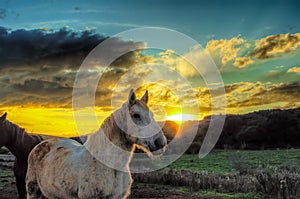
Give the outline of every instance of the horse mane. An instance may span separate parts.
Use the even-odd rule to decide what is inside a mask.
[[[11,136],[11,142],[9,146],[7,146],[11,151],[17,158],[21,156],[27,157],[32,148],[43,139],[38,135],[32,135],[28,134],[25,130],[25,128],[22,128],[6,119],[2,124],[3,127],[9,132],[9,136]]]
[[[18,126],[19,125],[13,123],[6,119],[2,125],[6,128],[8,128],[6,129],[12,132],[10,133],[14,133],[15,136],[18,135],[26,133],[25,130],[25,128],[22,128]]]

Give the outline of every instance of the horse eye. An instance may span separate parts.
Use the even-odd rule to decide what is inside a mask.
[[[136,119],[140,119],[140,115],[136,113],[132,116]]]

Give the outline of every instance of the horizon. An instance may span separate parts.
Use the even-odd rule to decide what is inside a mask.
[[[191,1],[187,3],[176,1],[154,2],[150,5],[145,2],[132,0],[125,3],[121,1],[108,2],[104,1],[66,1],[48,0],[40,2],[11,0],[0,3],[0,55],[2,59],[0,65],[0,97],[0,114],[8,111],[8,119],[26,129],[31,133],[64,136],[76,135],[76,129],[73,117],[72,102],[72,93],[76,74],[85,57],[92,49],[106,38],[127,30],[152,26],[172,29],[186,35],[198,42],[202,52],[209,54],[222,76],[226,93],[226,114],[244,114],[264,110],[300,108],[300,34],[299,13],[300,3],[294,0],[266,2],[257,1]],[[211,114],[211,95],[204,79],[182,56],[187,56],[197,60],[197,55],[192,51],[177,53],[170,49],[149,49],[150,44],[144,41],[119,38],[114,40],[116,46],[124,48],[134,47],[140,49],[121,56],[106,70],[101,66],[92,66],[86,76],[87,82],[97,74],[103,74],[96,91],[95,110],[99,124],[127,99],[129,86],[135,88],[138,99],[147,89],[149,92],[149,106],[157,121],[168,118],[178,121],[181,113],[187,118],[203,119]],[[81,122],[87,125],[87,134],[96,130],[84,116]],[[208,75],[209,71],[204,62],[203,72]],[[193,109],[191,104],[195,103],[194,98],[197,102],[198,110]],[[164,65],[170,66],[169,70],[161,71]],[[212,90],[217,92],[220,87],[216,85]],[[220,109],[213,114],[223,113]],[[134,68],[138,66],[146,66],[143,68]],[[181,41],[174,41],[178,45]]]
[[[212,116],[222,116],[222,114],[219,114],[215,115],[208,115],[200,119],[195,119],[177,120],[171,120],[166,118],[165,120],[159,120],[156,122],[160,123],[164,123],[164,127],[166,122],[172,122],[172,124],[175,124],[178,129],[175,131],[178,131],[180,127],[186,123],[191,122],[202,122],[208,119]],[[30,132],[29,133],[25,127],[26,132],[30,134],[36,134],[53,136],[64,137],[69,137],[78,136],[78,134],[72,132],[63,134],[52,134],[41,132],[43,133]],[[295,108],[282,109],[278,108],[274,109],[271,109],[259,110],[247,113],[241,114],[225,114],[226,116],[231,115],[239,115],[239,116],[256,113],[256,112],[267,111],[274,111],[276,110],[287,111],[291,110],[300,109],[300,106]],[[86,134],[79,136],[85,136],[91,134],[92,134],[97,130],[93,131],[91,129],[91,131],[86,133]],[[12,122],[18,125],[18,123],[11,120],[8,113],[7,119]],[[101,124],[101,122],[100,121],[99,124],[99,128]],[[0,116],[1,115],[5,113],[4,111]]]

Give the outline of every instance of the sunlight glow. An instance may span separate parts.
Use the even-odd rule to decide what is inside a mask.
[[[180,123],[190,120],[197,120],[199,119],[197,115],[187,114],[176,114],[174,115],[166,116],[166,120],[170,120],[175,122]]]
[[[22,128],[25,128],[28,133],[36,134],[40,134],[53,136],[66,137],[78,136],[73,116],[73,112],[71,108],[49,108],[21,107],[4,107],[0,109],[0,117],[4,112],[8,113],[7,119],[12,122],[18,125]],[[83,114],[80,122],[84,123],[86,128],[85,131],[87,135],[93,132],[98,129],[94,128],[95,124],[86,119]],[[99,123],[99,128],[101,123],[109,114],[105,112],[98,111],[96,112]]]

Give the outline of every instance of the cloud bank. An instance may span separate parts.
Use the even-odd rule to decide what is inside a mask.
[[[280,58],[289,53],[296,51],[300,45],[300,33],[293,34],[282,34],[272,35],[256,40],[255,43],[242,38],[240,36],[229,39],[212,40],[208,42],[205,49],[207,50],[220,68],[226,70],[226,67],[234,65],[237,68],[244,68],[254,64],[259,64],[261,60],[265,60],[275,58]]]
[[[1,106],[52,107],[71,108],[73,85],[78,68],[88,53],[96,46],[107,38],[91,31],[77,32],[65,29],[57,31],[31,30],[18,30],[12,31],[0,26],[0,55],[1,59],[0,68],[0,86]],[[170,66],[172,70],[178,71],[183,77],[196,79],[199,83],[198,72],[194,70],[192,65],[186,61],[182,57],[174,56],[172,50],[166,50],[157,56],[141,53],[146,46],[144,42],[124,41],[119,38],[112,38],[111,49],[113,53],[118,53],[120,49],[135,47],[142,50],[130,52],[121,56],[112,63],[105,72],[100,63],[91,63],[91,67],[82,74],[86,84],[80,86],[83,90],[89,88],[89,82],[101,72],[102,76],[96,92],[96,105],[106,111],[110,111],[111,99],[116,86],[121,78],[123,87],[119,89],[122,94],[129,86],[136,85],[142,93],[148,89],[152,100],[152,105],[159,104],[176,109],[180,104],[194,103],[193,99],[197,99],[200,110],[209,113],[211,106],[211,101],[208,89],[203,86],[195,86],[192,90],[187,86],[174,80],[168,80],[170,73],[161,74],[162,78],[147,85],[143,85],[145,78],[154,70],[150,68],[146,70],[135,70],[129,75],[125,76],[133,67],[147,63],[160,63]],[[274,35],[258,40],[253,44],[239,37],[229,39],[213,40],[208,43],[203,51],[188,51],[184,56],[194,59],[201,59],[202,54],[209,52],[217,64],[220,63],[221,75],[228,70],[233,74],[240,75],[239,71],[249,69],[260,61],[271,60],[280,56],[296,51],[299,45],[299,33],[293,34]],[[267,108],[277,107],[288,108],[299,106],[300,87],[299,83],[290,81],[279,83],[262,82],[258,80],[250,82],[244,80],[225,84],[227,96],[227,108],[234,112],[239,109],[248,110],[263,106]],[[286,67],[277,63],[274,67],[261,74],[261,78],[269,79],[277,79],[281,76],[287,78],[292,75],[295,79],[300,72],[298,66]],[[210,72],[209,68],[203,62],[203,72]],[[174,89],[183,94],[179,97],[174,94]],[[257,66],[252,70],[259,71]]]
[[[18,30],[12,31],[0,26],[0,55],[1,59],[0,66],[0,85],[2,88],[0,91],[1,100],[0,104],[3,106],[29,106],[62,107],[71,107],[71,101],[73,85],[77,71],[84,59],[92,49],[105,40],[107,37],[97,34],[92,31],[75,32],[67,29],[61,29],[57,31],[31,30]],[[146,61],[147,57],[140,55],[140,50],[136,50],[122,55],[110,64],[110,69],[102,76],[102,89],[97,90],[97,94],[108,93],[110,88],[127,69],[138,63]],[[135,47],[142,50],[146,45],[142,42],[124,41],[118,38],[111,38],[111,53],[117,53],[121,49]],[[84,78],[88,81],[90,78],[94,78],[98,73],[103,73],[104,68],[100,65],[91,63],[90,70],[85,72]]]

